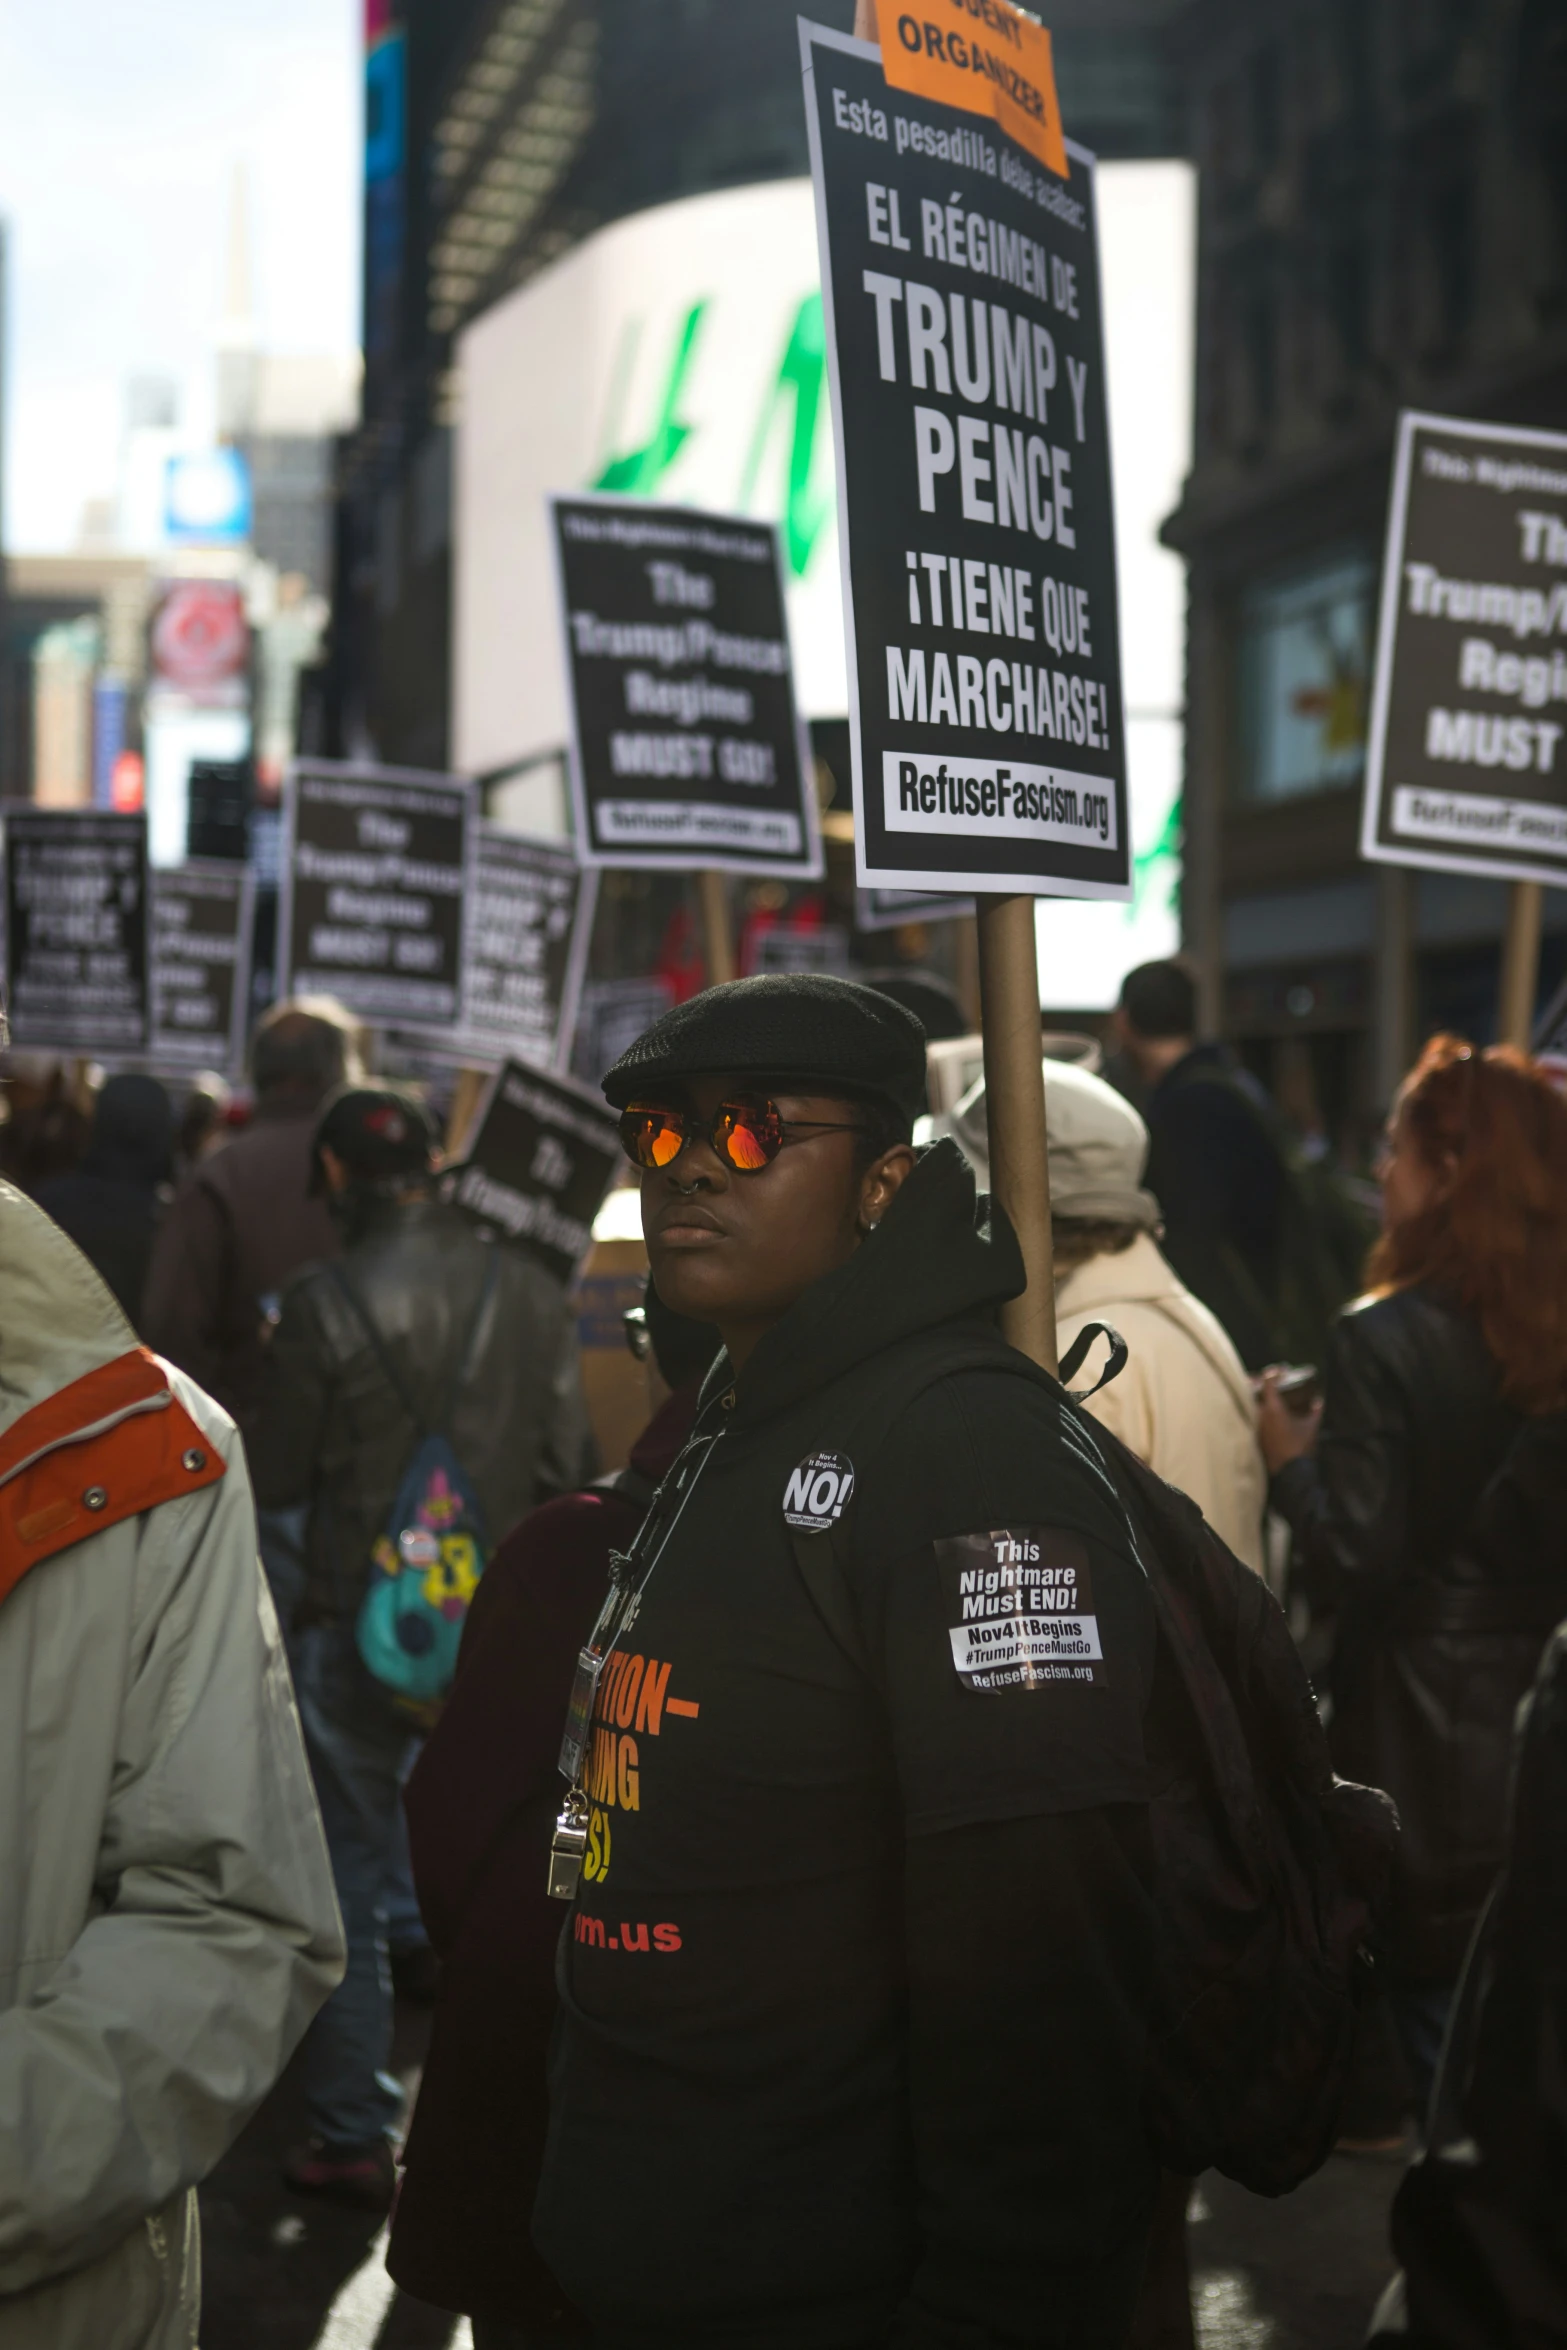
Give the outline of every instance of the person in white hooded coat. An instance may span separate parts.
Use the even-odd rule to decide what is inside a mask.
[[[1058,1352],[1063,1356],[1086,1324],[1105,1321],[1126,1340],[1130,1357],[1118,1377],[1089,1398],[1087,1408],[1161,1476],[1188,1494],[1237,1556],[1260,1573],[1268,1478],[1255,1431],[1256,1409],[1247,1372],[1218,1319],[1181,1282],[1156,1245],[1160,1205],[1141,1183],[1149,1152],[1149,1132],[1136,1110],[1106,1082],[1081,1068],[1048,1058],[1044,1063],[1049,1172],[1056,1258]],[[984,1087],[980,1081],[945,1123],[986,1179]],[[1104,1366],[1105,1347],[1097,1341],[1081,1376],[1087,1382]]]
[[[192,1382],[141,1348],[108,1289],[58,1228],[22,1194],[0,1183],[0,2350],[194,2350],[200,2311],[195,2191],[260,2101],[343,1970],[343,1943],[326,1850],[272,1605],[259,1570],[251,1489],[234,1423]]]
[[[1043,1064],[1056,1279],[1057,1345],[1062,1358],[1088,1324],[1107,1323],[1125,1340],[1129,1355],[1117,1377],[1087,1397],[1086,1408],[1161,1476],[1196,1501],[1209,1523],[1244,1564],[1261,1573],[1267,1482],[1249,1376],[1220,1321],[1181,1282],[1157,1246],[1160,1205],[1142,1183],[1151,1139],[1138,1112],[1106,1082],[1079,1067],[1046,1057]],[[1195,2343],[1184,2233],[1191,2180],[1166,2172],[1161,2179],[1142,2290],[1127,2339],[1128,2350]],[[988,1182],[984,1085],[981,1079],[936,1128],[951,1132]],[[1088,1383],[1106,1366],[1106,1347],[1096,1339],[1077,1378]]]

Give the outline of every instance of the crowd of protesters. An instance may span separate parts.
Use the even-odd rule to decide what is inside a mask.
[[[115,1075],[97,1090],[15,1056],[0,1167],[0,1866],[15,1897],[0,1906],[0,2350],[158,2350],[196,2338],[195,2189],[301,2042],[309,2137],[287,2159],[289,2189],[394,2212],[387,2264],[410,2294],[471,2317],[476,2350],[583,2341],[611,2350],[1190,2342],[1183,2233],[1190,2174],[1145,2127],[1145,2069],[1158,2021],[1170,1627],[1129,1460],[1190,1495],[1232,1558],[1310,1626],[1334,1768],[1395,1801],[1403,1825],[1362,2019],[1387,2017],[1417,2137],[1378,2340],[1499,2345],[1567,2313],[1557,2072],[1567,1951],[1551,1797],[1562,1774],[1560,1623],[1567,1617],[1567,1103],[1524,1055],[1433,1038],[1388,1111],[1377,1235],[1226,1048],[1200,1039],[1190,978],[1163,963],[1130,974],[1113,1021],[1111,1075],[1045,1060],[1058,1334],[1082,1407],[1005,1359],[995,1316],[1023,1284],[1017,1241],[988,1197],[983,1082],[925,1136],[922,1025],[875,988],[802,974],[716,987],[659,1019],[604,1079],[639,1186],[652,1278],[633,1331],[667,1393],[624,1465],[593,1457],[569,1295],[552,1273],[442,1199],[440,1135],[417,1090],[367,1077],[354,1022],[325,999],[279,1005],[256,1029],[248,1119],[198,1087],[182,1115],[154,1078]],[[373,1560],[425,1542],[462,1645],[433,1703],[378,1669],[362,1625]],[[391,2071],[389,1948],[403,1937],[435,1979],[430,2054],[411,2121]],[[1018,1609],[1065,1608],[1077,1644],[1016,1645]],[[455,1575],[440,1516],[476,1537]],[[1514,1801],[1514,1717],[1535,1688]]]

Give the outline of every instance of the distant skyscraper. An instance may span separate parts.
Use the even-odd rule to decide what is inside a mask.
[[[126,383],[124,417],[127,430],[170,429],[177,425],[179,401],[178,385],[174,379],[160,374],[133,375]]]

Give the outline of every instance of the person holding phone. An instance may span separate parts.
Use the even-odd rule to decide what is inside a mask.
[[[1531,1683],[1544,1639],[1567,1605],[1567,1105],[1525,1056],[1440,1035],[1429,1043],[1392,1108],[1381,1166],[1384,1229],[1369,1262],[1370,1289],[1339,1321],[1324,1369],[1322,1401],[1299,1413],[1278,1368],[1264,1374],[1258,1419],[1273,1505],[1293,1528],[1296,1571],[1313,1606],[1336,1611],[1331,1736],[1338,1770],[1392,1794],[1402,1817],[1391,2005],[1422,2111],[1427,2102],[1451,1999],[1472,1930],[1501,1860],[1515,1707]]]

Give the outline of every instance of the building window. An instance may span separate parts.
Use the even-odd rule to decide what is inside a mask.
[[[1371,609],[1376,567],[1368,553],[1346,551],[1246,589],[1240,604],[1240,797],[1253,801],[1278,800],[1357,783],[1363,771],[1370,670]]]

